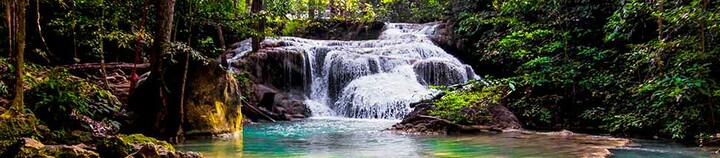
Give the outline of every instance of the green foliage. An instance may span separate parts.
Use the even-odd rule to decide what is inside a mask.
[[[429,111],[430,115],[441,117],[460,124],[475,124],[490,121],[492,118],[487,110],[490,106],[498,104],[505,93],[503,93],[501,86],[485,86],[475,82],[472,89],[447,89],[443,90],[444,95],[440,100],[434,100],[435,108]]]
[[[177,59],[181,59],[176,56],[181,56],[183,60],[186,55],[189,55],[191,61],[196,61],[204,65],[210,64],[211,60],[212,59],[210,59],[194,49],[184,43],[179,42],[175,42],[170,44],[169,48],[170,46],[169,52],[165,53],[164,56],[166,63],[170,64],[171,65],[180,64],[180,63],[184,64],[185,63],[175,60]],[[210,42],[212,41],[210,38]]]
[[[312,22],[306,19],[297,19],[295,20],[290,20],[284,24],[283,31],[282,29],[281,35],[286,36],[291,36],[300,31],[307,26]]]
[[[51,50],[62,50],[69,53],[56,53],[51,56],[60,58],[60,62],[72,61],[79,62],[86,62],[83,60],[98,61],[100,53],[106,53],[106,56],[116,56],[133,52],[135,46],[135,42],[138,37],[144,37],[146,44],[151,40],[150,31],[151,25],[145,26],[144,32],[139,31],[139,23],[135,20],[140,19],[140,12],[143,6],[144,1],[116,1],[94,0],[78,0],[74,1],[41,1],[41,23],[44,30],[48,30],[45,38]],[[150,24],[154,22],[150,13],[146,24]],[[130,57],[124,57],[124,59],[133,59]]]
[[[417,23],[437,21],[443,19],[445,10],[450,8],[446,8],[447,4],[451,1],[435,0],[422,0],[414,1],[392,0],[382,0],[380,4],[376,4],[375,10],[372,14],[377,14],[377,19],[380,21],[403,22],[413,22]]]
[[[100,89],[96,85],[85,82],[77,78],[62,70],[51,70],[50,74],[40,81],[36,81],[35,85],[25,93],[26,98],[27,108],[33,111],[38,118],[44,122],[48,123],[48,126],[53,129],[72,129],[83,125],[73,124],[83,116],[87,116],[96,120],[103,121],[107,121],[120,111],[120,106],[113,102],[114,98],[110,92]],[[64,135],[62,132],[56,134]],[[89,129],[88,126],[83,128]]]
[[[402,1],[393,0],[389,1],[335,0],[330,5],[330,0],[263,0],[264,8],[259,14],[251,13],[249,1],[227,0],[176,0],[172,40],[185,42],[189,46],[214,58],[221,54],[222,49],[235,42],[252,37],[261,36],[293,35],[312,25],[314,20],[334,20],[369,23],[376,21],[411,22],[425,22],[441,20],[446,9],[446,1],[436,0]],[[144,58],[152,58],[150,48],[155,30],[157,13],[154,4],[147,7],[147,16],[143,17],[142,12],[145,8],[145,1],[139,0],[117,1],[95,0],[77,0],[75,1],[39,1],[40,25],[45,41],[40,40],[40,34],[32,33],[28,40],[28,50],[34,50],[27,61],[35,62],[39,61],[57,64],[86,63],[98,63],[102,54],[106,62],[134,62],[134,51],[139,49],[141,62]],[[260,20],[266,23],[264,31],[259,31],[254,27]],[[225,42],[225,47],[220,44],[220,31]],[[138,39],[142,39],[139,47],[135,45]],[[142,19],[146,19],[144,26],[140,26]],[[7,44],[7,42],[0,42],[0,46]]]
[[[1,77],[0,81],[0,98],[4,98],[9,97],[10,94],[9,91],[11,87],[6,82],[10,83],[14,77],[13,73],[11,73],[12,65],[13,64],[10,64],[6,58],[0,57],[0,79]]]
[[[599,126],[610,132],[621,134],[634,134],[655,135],[679,139],[692,138],[701,132],[717,132],[720,112],[717,102],[719,87],[715,80],[719,76],[717,64],[720,57],[718,20],[720,7],[718,3],[699,0],[687,1],[639,1],[635,0],[617,1],[598,1],[580,0],[570,1],[548,0],[532,0],[528,1],[511,0],[507,1],[478,2],[474,5],[466,4],[471,2],[451,2],[449,7],[462,9],[449,20],[455,24],[454,35],[466,48],[474,59],[492,69],[475,70],[481,74],[491,74],[516,85],[519,92],[511,94],[505,99],[510,109],[516,112],[526,127],[543,129],[552,128],[576,128],[580,126]]]

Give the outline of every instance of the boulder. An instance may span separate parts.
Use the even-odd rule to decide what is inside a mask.
[[[235,72],[242,75],[246,75],[250,82],[245,90],[250,92],[247,98],[248,107],[243,107],[244,114],[249,117],[248,119],[254,121],[268,121],[272,122],[276,120],[290,120],[308,117],[310,113],[309,109],[305,103],[302,95],[310,91],[310,67],[304,63],[308,63],[304,50],[300,49],[274,48],[262,49],[258,52],[247,55],[238,60],[232,58],[229,62],[232,67],[236,70]],[[268,47],[272,47],[272,43],[267,43]],[[281,45],[287,43],[276,43],[274,44]]]
[[[270,85],[275,88],[302,93],[308,90],[310,81],[310,67],[304,64],[307,59],[304,50],[300,49],[278,48],[265,48],[256,53],[249,54],[238,61],[232,61],[237,68],[248,72],[252,81],[257,84]]]
[[[189,65],[186,83],[185,96],[180,96],[184,66],[180,64],[176,65],[167,65],[163,82],[159,82],[151,74],[143,81],[138,83],[138,87],[134,90],[127,109],[133,114],[132,120],[127,127],[127,133],[140,133],[165,140],[174,140],[177,133],[182,133],[187,137],[204,137],[241,131],[243,119],[241,111],[242,106],[241,99],[241,90],[235,77],[217,63],[211,61],[206,63],[194,61]],[[180,98],[184,98],[183,102],[184,106],[180,106]],[[159,88],[161,83],[165,85],[165,88]],[[179,61],[184,61],[184,59],[175,59]],[[158,92],[162,89],[163,93]]]
[[[283,93],[272,87],[260,84],[256,84],[253,93],[253,98],[249,98],[252,105],[249,106],[255,106],[262,112],[266,115],[270,117],[274,120],[290,120],[304,118],[309,117],[310,113],[309,109],[302,99],[302,97],[292,96],[287,93]],[[257,114],[250,114],[249,116],[251,120],[257,121],[265,119]]]
[[[491,117],[490,121],[482,122],[475,124],[465,125],[467,124],[460,124],[441,118],[430,115],[428,111],[434,109],[435,107],[431,100],[426,100],[412,105],[415,106],[413,111],[404,117],[402,121],[387,129],[387,130],[405,133],[418,134],[458,134],[467,133],[490,132],[502,132],[508,130],[514,130],[521,129],[519,122],[512,112],[511,113],[508,109],[501,105],[493,105],[487,108]]]
[[[188,81],[188,87],[186,94],[185,104],[186,112],[186,124],[183,125],[186,136],[199,135],[214,135],[237,132],[242,130],[243,116],[241,112],[242,104],[241,100],[242,96],[240,87],[232,74],[219,67],[214,66],[210,67],[202,67],[192,73],[193,79]]]

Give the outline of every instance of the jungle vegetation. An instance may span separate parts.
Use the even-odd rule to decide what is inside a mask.
[[[689,142],[716,139],[720,129],[720,86],[716,81],[720,75],[720,2],[711,0],[656,0],[652,1],[630,0],[326,0],[64,0],[4,0],[1,15],[5,19],[0,27],[0,73],[0,105],[3,109],[3,119],[21,115],[34,115],[40,121],[23,125],[41,124],[65,119],[72,110],[100,119],[107,119],[101,114],[121,107],[105,100],[97,107],[92,97],[107,97],[109,87],[102,86],[107,80],[92,84],[75,76],[107,76],[106,63],[149,63],[153,72],[164,71],[162,58],[171,45],[185,45],[211,60],[223,60],[225,51],[232,43],[253,37],[254,50],[258,50],[261,37],[298,35],[308,27],[327,25],[337,22],[361,23],[376,22],[420,22],[445,21],[450,31],[444,35],[449,39],[437,43],[472,66],[490,85],[477,91],[447,91],[450,95],[438,102],[443,108],[432,113],[459,122],[468,121],[457,110],[485,96],[505,105],[519,117],[525,128],[544,130],[570,129],[593,133],[610,133],[629,136],[670,138]],[[70,75],[62,66],[82,63],[101,63],[101,70]],[[11,133],[13,137],[38,135],[30,130],[0,134]],[[495,89],[504,89],[501,94],[490,94]]]

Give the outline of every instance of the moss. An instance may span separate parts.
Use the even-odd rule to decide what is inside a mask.
[[[165,141],[161,141],[154,138],[145,136],[141,134],[134,134],[130,135],[120,135],[119,137],[127,144],[133,145],[136,144],[152,144],[159,145],[171,150],[172,152],[176,151],[174,147],[170,144]]]
[[[8,116],[4,115],[0,115],[0,156],[4,153],[6,149],[14,144],[19,141],[24,137],[38,137],[40,133],[36,130],[38,126],[38,122],[33,115]]]
[[[102,140],[97,146],[97,151],[100,155],[101,157],[112,158],[121,158],[126,156],[133,152],[133,146],[126,143],[120,138],[118,137],[110,137]]]
[[[502,86],[486,86],[478,84],[475,84],[476,87],[482,86],[482,88],[472,88],[467,90],[463,89],[457,90],[445,90],[445,96],[433,102],[435,104],[435,108],[429,111],[430,115],[436,116],[447,119],[460,124],[475,124],[488,121],[492,119],[492,117],[487,111],[491,105],[499,104],[503,94]]]
[[[113,137],[109,137],[102,140],[97,146],[97,150],[101,157],[107,157],[114,158],[125,157],[137,150],[135,146],[146,144],[152,144],[161,146],[166,148],[174,152],[176,151],[174,147],[170,144],[164,141],[161,141],[154,138],[145,136],[141,134],[134,134],[130,135],[120,135]]]

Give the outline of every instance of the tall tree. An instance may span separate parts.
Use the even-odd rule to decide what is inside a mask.
[[[6,14],[5,18],[8,31],[8,57],[10,57],[12,56],[13,48],[13,32],[14,34],[13,25],[13,21],[12,16],[13,12],[12,7],[13,7],[12,2],[11,0],[4,0],[5,10],[6,11],[5,16]]]
[[[264,17],[259,16],[261,9],[262,11],[262,0],[253,0],[252,7],[251,9],[253,14],[258,21],[255,24],[255,28],[257,32],[258,33],[254,35],[252,39],[252,46],[253,52],[257,52],[260,48],[260,43],[264,35]]]
[[[157,136],[169,141],[177,135],[177,127],[172,125],[179,123],[179,119],[173,117],[174,111],[170,109],[176,109],[168,105],[168,99],[170,96],[166,90],[167,88],[165,84],[163,58],[163,54],[168,52],[171,39],[173,24],[174,10],[175,0],[158,0],[156,5],[157,7],[157,15],[156,36],[153,45],[153,51],[151,67],[151,75],[150,79],[153,79],[157,87],[153,87],[159,96],[160,110],[156,116],[154,128],[158,130]]]
[[[9,36],[10,44],[9,49],[11,52],[15,49],[15,56],[16,68],[15,75],[16,79],[15,90],[15,97],[12,103],[12,107],[7,111],[12,112],[21,112],[24,107],[24,84],[23,80],[24,68],[24,61],[26,22],[26,8],[28,5],[28,0],[6,0],[6,13],[9,13],[6,18],[8,18],[8,25],[10,29]]]

